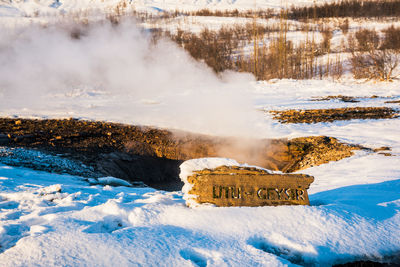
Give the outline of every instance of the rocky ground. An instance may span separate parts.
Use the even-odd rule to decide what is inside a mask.
[[[178,177],[179,173],[179,166],[184,160],[203,157],[225,157],[232,158],[269,169],[291,172],[337,160],[353,155],[353,150],[366,148],[341,143],[335,138],[323,136],[290,139],[258,140],[246,140],[234,138],[224,138],[146,127],[70,119],[62,120],[36,120],[0,118],[0,145],[9,149],[0,154],[0,161],[8,160],[8,164],[12,164],[9,159],[13,157],[18,157],[18,149],[23,148],[33,151],[53,154],[76,163],[76,165],[85,167],[79,174],[85,176],[104,176],[108,175],[124,179],[133,182],[142,182],[153,187],[166,190],[179,190],[182,184]],[[42,169],[47,167],[38,161],[30,159],[23,160],[19,157],[18,165],[27,165],[31,168]],[[67,166],[58,171],[76,174],[77,168],[70,164],[63,164]],[[33,158],[39,156],[31,152]]]

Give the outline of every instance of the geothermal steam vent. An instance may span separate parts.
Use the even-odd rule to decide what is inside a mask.
[[[182,190],[185,194],[184,197],[188,206],[193,206],[204,203],[209,203],[218,206],[266,206],[289,205],[309,205],[309,200],[307,190],[314,179],[312,176],[301,174],[284,174],[272,173],[264,169],[252,167],[247,167],[238,164],[234,161],[230,161],[226,164],[218,167],[210,167],[210,165],[218,165],[218,162],[209,163],[216,159],[200,159],[184,162],[181,166],[181,178],[185,184]],[[206,167],[201,169],[200,165],[206,165]]]

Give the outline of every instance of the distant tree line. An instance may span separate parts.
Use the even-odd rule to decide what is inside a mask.
[[[344,0],[337,2],[305,7],[290,7],[288,14],[288,18],[297,20],[302,19],[321,18],[344,17],[386,17],[391,16],[396,17],[400,16],[400,0],[370,0],[366,1],[360,0]]]

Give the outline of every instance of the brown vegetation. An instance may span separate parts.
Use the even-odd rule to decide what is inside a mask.
[[[395,17],[400,16],[400,0],[381,1],[371,0],[345,0],[341,1],[308,7],[293,7],[289,9],[288,16],[291,19],[300,19],[321,18],[344,17],[388,17],[386,16]]]
[[[312,38],[295,45],[287,39],[288,26],[285,19],[282,23],[279,27],[280,30],[275,33],[268,44],[263,41],[266,34],[270,35],[272,31],[271,28],[258,25],[237,26],[232,28],[223,28],[218,31],[203,30],[199,35],[178,30],[176,34],[167,33],[166,35],[176,42],[190,53],[191,56],[198,60],[202,60],[216,72],[221,72],[225,70],[233,70],[241,72],[249,72],[254,74],[257,79],[261,80],[265,80],[277,78],[310,79],[308,78],[329,76],[338,78],[343,74],[343,69],[339,55],[329,62],[319,62],[317,59],[318,56],[330,53],[330,43],[332,36],[332,30],[329,28],[324,28],[324,38],[321,44],[316,43]],[[245,47],[250,45],[253,42],[254,50],[253,55],[246,55],[241,52]]]
[[[376,18],[385,17],[396,17],[400,16],[400,0],[379,1],[373,0],[341,0],[333,3],[315,4],[314,6],[302,7],[293,6],[287,9],[288,19],[301,20],[327,18],[342,18],[351,17],[356,18],[365,17],[369,18],[372,17]],[[273,9],[251,10],[240,11],[236,9],[234,10],[212,10],[205,8],[197,11],[187,12],[184,11],[164,12],[161,16],[168,18],[180,16],[204,16],[227,17],[237,17],[252,18],[255,16],[264,19],[280,17],[280,13]],[[121,12],[121,4],[115,9]]]
[[[197,16],[206,16],[227,17],[239,17],[252,18],[255,16],[259,18],[267,19],[270,18],[274,17],[277,15],[274,9],[268,9],[253,11],[255,10],[239,11],[237,9],[233,10],[227,10],[223,11],[219,10],[214,11],[207,9],[201,9],[201,10],[190,12],[181,12],[182,15]]]
[[[111,11],[108,17],[112,24],[118,24],[122,17],[133,16],[143,22],[151,22],[155,27],[151,30],[154,43],[160,38],[166,36],[188,51],[196,60],[203,61],[217,73],[227,70],[253,73],[258,80],[265,80],[278,78],[305,79],[329,77],[339,79],[347,69],[341,57],[341,52],[351,52],[350,62],[351,66],[350,70],[356,79],[373,79],[390,81],[399,74],[394,72],[398,66],[400,42],[400,29],[392,26],[382,31],[382,36],[374,30],[362,29],[348,36],[348,44],[342,43],[342,46],[332,51],[331,42],[334,30],[339,29],[347,36],[349,29],[349,17],[374,17],[378,15],[397,16],[399,12],[400,0],[386,1],[364,1],[352,0],[301,8],[293,7],[275,14],[273,10],[245,11],[211,11],[207,9],[193,12],[164,12],[155,15],[144,12],[126,12],[126,4],[124,0]],[[221,16],[253,18],[253,22],[242,26],[224,27],[218,31],[205,29],[199,34],[178,30],[173,34],[160,28],[159,24],[179,16]],[[306,40],[294,43],[287,39],[288,31],[301,31],[307,35]],[[347,17],[337,21],[334,28],[325,26],[324,22],[317,28],[317,19],[331,17]],[[258,19],[279,18],[280,22],[266,25],[257,24]],[[305,19],[301,25],[289,24],[288,19]],[[323,39],[319,44],[314,40],[317,33],[322,35]],[[73,32],[72,36],[79,38],[79,32]],[[252,52],[243,53],[252,46]]]
[[[400,32],[400,28],[396,28],[392,26],[383,31],[385,37],[381,38],[375,30],[361,29],[354,34],[349,36],[348,39],[350,50],[352,55],[351,59],[352,72],[355,78],[360,79],[378,79],[384,81],[390,81],[398,75],[394,73],[395,69],[398,67],[400,60],[399,50],[400,46],[400,39],[398,35]]]

